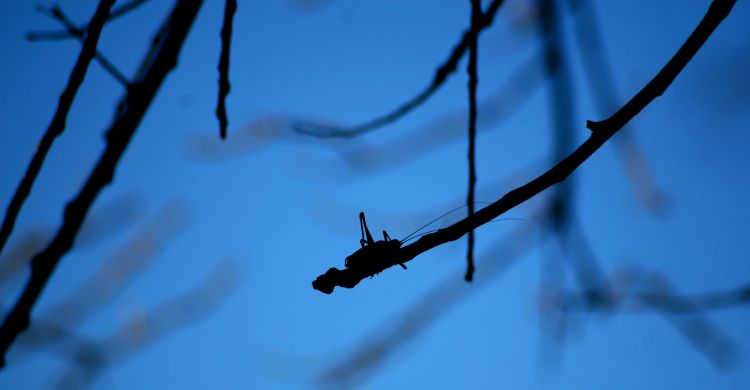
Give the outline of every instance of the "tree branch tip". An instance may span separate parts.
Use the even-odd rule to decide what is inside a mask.
[[[314,289],[326,294],[330,295],[333,291],[337,284],[332,283],[332,279],[335,279],[341,271],[336,268],[332,267],[325,273],[317,277],[312,283]]]

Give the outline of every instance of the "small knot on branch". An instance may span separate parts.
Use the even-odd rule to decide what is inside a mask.
[[[602,131],[606,126],[606,120],[604,121],[595,121],[587,120],[586,125],[586,126],[589,130],[593,132]]]

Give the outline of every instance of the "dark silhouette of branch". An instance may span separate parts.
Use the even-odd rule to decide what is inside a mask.
[[[574,29],[585,74],[597,108],[602,115],[615,110],[619,104],[612,68],[607,59],[606,53],[593,4],[587,0],[570,0],[571,6],[576,15]],[[635,135],[628,125],[614,140],[615,150],[629,177],[636,196],[647,210],[653,213],[662,213],[665,208],[666,196],[654,181],[646,159],[638,144]]]
[[[344,128],[325,126],[309,123],[299,123],[294,126],[296,131],[300,133],[318,137],[327,138],[335,137],[340,138],[351,138],[368,132],[396,121],[418,107],[430,98],[456,69],[462,56],[469,48],[472,33],[471,28],[463,34],[461,39],[454,47],[448,58],[436,71],[432,82],[415,97],[401,105],[393,111],[356,126]],[[493,0],[479,22],[477,34],[491,25],[497,12],[505,0]]]
[[[31,191],[33,184],[41,169],[43,163],[54,141],[65,129],[68,112],[71,108],[77,92],[84,79],[89,65],[95,54],[97,45],[103,26],[114,0],[101,0],[90,22],[81,51],[72,71],[67,84],[60,97],[57,109],[50,124],[38,145],[35,153],[7,209],[0,232],[0,253],[1,253],[15,225],[16,220],[24,203]]]
[[[80,192],[66,207],[63,223],[50,244],[32,259],[31,274],[22,294],[0,328],[0,366],[4,366],[5,358],[8,349],[19,333],[28,327],[32,309],[62,256],[69,251],[88,211],[102,189],[112,181],[115,169],[145,112],[168,73],[176,66],[179,52],[203,0],[178,0],[167,21],[162,25],[142,63],[135,81],[131,84],[126,95],[119,103],[115,118],[106,134],[107,146]]]
[[[469,164],[467,203],[468,213],[468,218],[472,218],[475,212],[474,208],[475,204],[474,200],[476,183],[476,159],[475,155],[476,141],[476,130],[477,114],[476,93],[478,81],[477,70],[477,60],[479,25],[482,16],[481,9],[481,4],[479,0],[470,0],[471,4],[471,18],[469,44],[469,59],[467,67],[468,78],[469,110],[469,123],[468,127],[469,143],[467,156]],[[472,281],[475,269],[474,262],[474,229],[468,231],[467,267],[464,279],[469,282]]]
[[[219,71],[219,93],[216,113],[220,126],[220,138],[225,140],[228,124],[225,103],[227,96],[230,92],[229,73],[229,62],[233,19],[237,6],[236,0],[226,0],[225,7],[224,21],[221,31],[221,38],[222,42],[220,58],[218,69]]]
[[[85,40],[85,31],[77,27],[62,11],[58,6],[54,6],[48,9],[40,5],[36,9],[51,17],[65,26],[70,35],[82,42]],[[125,75],[120,71],[97,49],[94,55],[94,59],[113,77],[121,84],[126,87],[129,85],[129,81]]]
[[[31,41],[46,40],[60,40],[77,38],[75,34],[70,31],[70,28],[66,28],[66,30],[29,32],[27,35],[27,39]],[[126,14],[144,4],[150,0],[131,0],[130,2],[117,6],[113,7],[105,23],[108,23]],[[85,26],[74,26],[74,30],[82,32],[88,28]],[[46,14],[48,14],[46,8],[37,5],[37,10]]]
[[[437,246],[458,239],[469,231],[500,216],[505,212],[535,196],[555,184],[563,181],[629,121],[657,97],[661,95],[677,76],[730,11],[737,0],[715,0],[699,24],[676,53],[650,82],[620,109],[610,117],[600,122],[588,121],[586,126],[592,131],[590,137],[574,151],[546,172],[526,184],[511,191],[495,202],[477,212],[472,220],[468,218],[448,227],[422,237],[414,243],[401,248],[396,258],[383,258],[367,267],[347,268],[343,270],[331,268],[313,282],[313,288],[325,293],[331,294],[336,286],[352,288],[362,280],[395,265],[408,262],[420,254]]]

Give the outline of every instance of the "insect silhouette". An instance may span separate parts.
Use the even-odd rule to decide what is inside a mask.
[[[438,230],[432,230],[421,233],[419,232],[446,216],[467,206],[463,205],[453,209],[441,215],[427,223],[401,240],[391,239],[386,231],[383,229],[383,240],[375,241],[372,236],[367,226],[364,212],[360,212],[359,216],[361,233],[361,237],[360,242],[361,248],[346,258],[345,263],[345,268],[354,268],[364,270],[372,270],[378,268],[378,264],[384,264],[385,260],[395,258],[399,255],[399,251],[403,244],[427,234],[433,233]],[[496,222],[504,220],[521,220],[521,218],[499,218],[489,222]],[[398,263],[404,269],[408,268],[402,263]],[[474,202],[480,204],[486,204],[486,202]]]
[[[435,218],[408,235],[402,240],[391,239],[386,231],[383,230],[384,239],[377,241],[374,240],[367,226],[364,212],[360,212],[359,216],[361,233],[361,238],[360,240],[361,248],[345,259],[345,268],[372,268],[381,259],[386,259],[393,258],[398,255],[399,250],[404,243],[430,233],[434,232],[434,230],[418,234],[422,230],[444,217],[466,206],[459,206]],[[398,263],[402,268],[408,269],[403,263]]]
[[[350,268],[369,268],[373,266],[383,259],[388,259],[397,256],[402,243],[401,241],[390,238],[387,232],[383,230],[384,239],[377,241],[374,240],[367,226],[364,212],[360,212],[359,216],[361,233],[362,236],[360,240],[361,248],[349,256],[345,260],[345,267]],[[403,263],[398,263],[403,269],[408,269]]]

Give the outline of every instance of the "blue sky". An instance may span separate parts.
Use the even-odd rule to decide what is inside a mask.
[[[517,219],[488,224],[477,231],[478,271],[475,285],[462,284],[466,240],[447,244],[410,261],[408,271],[392,268],[352,289],[338,289],[330,296],[312,290],[310,282],[330,267],[343,268],[344,258],[358,248],[358,213],[365,210],[371,230],[400,238],[464,201],[467,169],[465,136],[438,146],[434,133],[462,123],[467,104],[465,64],[425,105],[397,123],[351,141],[325,142],[292,134],[291,124],[299,119],[351,125],[390,110],[425,86],[468,24],[469,1],[323,1],[312,8],[290,1],[239,1],[232,47],[228,139],[220,142],[214,111],[223,1],[206,1],[186,42],[177,70],[169,75],[119,165],[113,182],[95,202],[93,214],[105,216],[60,264],[36,308],[34,319],[53,325],[65,321],[54,314],[82,283],[96,277],[100,264],[145,261],[148,247],[132,254],[117,252],[136,243],[155,243],[160,249],[97,310],[74,325],[72,338],[110,346],[111,362],[92,383],[92,388],[306,388],[330,368],[347,362],[358,347],[386,337],[406,313],[419,313],[424,295],[440,287],[456,298],[438,309],[437,319],[400,347],[381,367],[351,385],[367,388],[742,388],[750,386],[750,310],[742,306],[705,315],[738,352],[727,368],[718,367],[659,314],[574,315],[566,325],[564,344],[555,344],[542,329],[538,300],[545,261],[565,262],[555,241],[539,241],[502,272],[491,273],[493,261],[501,261],[494,244],[517,229],[534,228],[534,201],[506,214]],[[745,284],[750,274],[748,236],[750,182],[744,168],[750,163],[748,126],[750,5],[741,1],[666,93],[634,119],[631,127],[656,185],[668,199],[661,213],[650,213],[639,200],[611,144],[599,151],[575,173],[575,216],[607,276],[633,266],[665,277],[681,293],[702,293]],[[75,41],[27,42],[25,33],[59,27],[27,2],[2,2],[0,48],[5,55],[0,64],[0,206],[4,211],[52,114],[80,47]],[[55,143],[0,262],[33,233],[58,227],[64,205],[77,191],[104,146],[103,132],[124,89],[94,62],[73,106],[65,133]],[[594,2],[620,98],[629,98],[661,68],[704,15],[709,1],[663,1]],[[491,201],[549,167],[551,124],[547,83],[539,81],[506,112],[502,106],[481,111],[477,151],[478,201]],[[540,49],[530,1],[508,0],[491,28],[481,34],[479,52],[479,101],[489,101],[521,67],[532,69]],[[0,377],[0,388],[47,388],[69,373],[74,380],[80,373],[68,358],[76,343],[67,341],[45,348],[13,347]],[[103,29],[100,48],[126,75],[133,75],[154,31],[173,3],[153,1]],[[592,99],[573,30],[574,16],[560,5],[573,84],[576,144],[588,135],[584,120],[603,118]],[[160,305],[193,290],[208,278],[207,286],[189,305],[198,318],[145,343],[159,316],[176,307]],[[59,4],[76,22],[90,19],[94,2],[63,1]],[[3,307],[10,306],[26,278],[22,273],[0,283]],[[562,284],[577,287],[568,270]],[[109,281],[97,287],[104,298]]]

